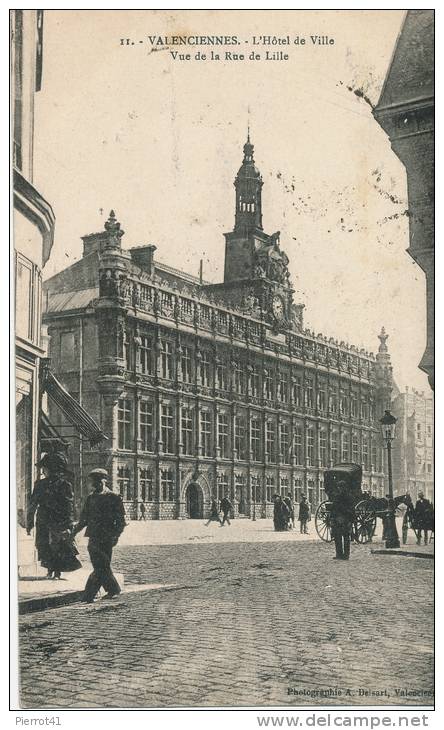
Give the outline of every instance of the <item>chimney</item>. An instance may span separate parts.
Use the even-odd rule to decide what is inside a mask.
[[[154,253],[157,247],[151,244],[152,245],[148,245],[130,249],[130,253],[132,261],[150,275],[153,273],[154,265]]]

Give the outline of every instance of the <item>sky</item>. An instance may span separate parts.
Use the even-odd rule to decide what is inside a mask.
[[[371,105],[377,102],[404,15],[403,11],[45,11],[43,88],[36,96],[34,180],[53,207],[56,215],[55,243],[43,277],[48,278],[82,256],[81,236],[101,229],[112,207],[125,231],[123,247],[155,243],[156,259],[196,275],[202,258],[204,279],[215,282],[223,280],[224,234],[234,225],[234,178],[241,163],[248,122],[257,165],[263,176],[263,223],[266,233],[281,230],[281,248],[288,254],[296,301],[305,304],[305,326],[376,353],[381,326],[387,330],[396,384],[430,392],[426,377],[417,367],[425,346],[425,276],[408,254],[406,171],[392,151],[387,137],[371,115]],[[222,60],[195,60],[197,50],[209,55],[211,47],[180,47],[179,53],[191,53],[191,60],[174,60],[168,49],[154,52],[148,35],[237,35],[241,45],[214,49]],[[291,45],[253,46],[253,36],[290,37]],[[265,51],[288,53],[289,60],[264,60]],[[225,50],[245,54],[246,60],[223,60]],[[312,44],[310,35],[325,36],[335,43]],[[252,50],[262,55],[260,60],[247,60]],[[297,37],[306,39],[305,45],[293,43]],[[128,37],[135,45],[120,44]]]

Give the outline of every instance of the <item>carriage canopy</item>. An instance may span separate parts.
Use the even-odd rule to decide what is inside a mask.
[[[357,498],[361,496],[362,473],[362,466],[352,463],[341,463],[336,465],[331,469],[325,471],[324,476],[324,489],[330,500],[334,498],[335,489],[339,482],[344,482],[348,491]]]

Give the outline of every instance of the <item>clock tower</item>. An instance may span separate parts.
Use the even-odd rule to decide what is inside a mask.
[[[235,223],[233,231],[225,234],[226,245],[225,250],[224,289],[236,305],[242,307],[266,320],[276,329],[284,329],[290,327],[302,328],[302,305],[297,306],[293,304],[293,290],[288,269],[289,260],[279,243],[280,231],[270,235],[264,232],[262,224],[262,193],[263,181],[254,159],[254,148],[249,135],[243,149],[244,154],[243,161],[234,182],[235,192]]]

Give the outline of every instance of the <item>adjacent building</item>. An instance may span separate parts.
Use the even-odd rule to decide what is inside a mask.
[[[407,12],[378,103],[373,111],[375,118],[388,135],[394,152],[405,166],[407,172],[410,243],[407,251],[424,271],[426,280],[427,322],[427,337],[426,348],[419,366],[428,375],[430,386],[434,389],[434,11],[429,9],[415,9]]]
[[[392,411],[397,418],[397,438],[393,441],[392,452],[393,473],[395,493],[402,494],[408,492],[415,501],[421,490],[427,498],[434,502],[434,412],[433,397],[407,387],[404,392],[398,394],[393,400]]]
[[[16,418],[16,451],[17,507],[19,514],[23,516],[35,476],[35,465],[37,460],[40,401],[39,360],[44,353],[41,340],[42,309],[41,304],[42,269],[49,257],[53,243],[55,219],[52,208],[34,184],[33,155],[34,95],[40,90],[42,77],[43,10],[10,10],[11,51],[11,86],[13,189],[14,268],[15,272]]]
[[[390,402],[392,376],[385,331],[381,332],[378,356],[303,328],[303,304],[296,302],[288,268],[289,259],[280,246],[279,233],[266,234],[262,220],[262,177],[254,162],[253,146],[248,138],[235,184],[234,229],[225,235],[225,266],[223,283],[213,285],[155,260],[155,245],[122,249],[123,231],[112,210],[103,231],[83,236],[83,258],[45,282],[45,320],[49,333],[51,368],[66,388],[97,420],[109,440],[93,448],[81,440],[72,444],[71,459],[78,478],[77,503],[86,491],[85,476],[92,467],[103,466],[111,472],[114,488],[122,495],[129,518],[137,518],[142,501],[149,519],[200,518],[208,514],[211,498],[229,494],[238,516],[271,516],[273,494],[291,492],[297,502],[304,492],[313,506],[323,499],[323,471],[340,460],[363,463],[365,489],[385,495],[383,459],[378,420]],[[58,412],[50,410],[51,421],[63,428]]]

